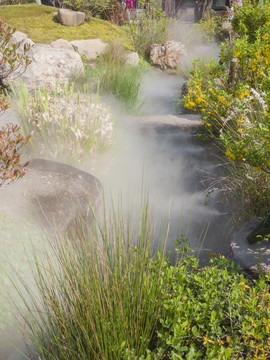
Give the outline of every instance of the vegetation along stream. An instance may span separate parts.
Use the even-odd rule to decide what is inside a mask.
[[[0,113],[1,117],[0,146],[0,360],[118,360],[269,359],[270,300],[269,277],[259,260],[249,275],[230,261],[230,235],[254,216],[266,217],[260,255],[267,255],[267,227],[269,223],[269,116],[270,10],[268,2],[244,2],[217,15],[203,5],[205,0],[195,1],[195,24],[169,19],[177,14],[163,2],[138,0],[136,11],[113,0],[84,2],[75,0],[64,2],[73,10],[83,10],[88,14],[80,26],[63,26],[60,15],[56,20],[55,7],[33,4],[15,5],[17,0],[2,0],[0,7]],[[151,50],[162,43],[162,48],[175,46],[182,63],[152,66],[155,60]],[[103,48],[96,59],[87,53],[79,55],[69,41],[76,39],[76,49],[94,39],[95,46]],[[181,8],[178,15],[190,19],[190,9]],[[58,39],[62,36],[60,49],[50,42]],[[14,33],[9,25],[28,34]],[[18,74],[13,64],[26,71]],[[45,87],[34,88],[34,80]],[[55,84],[56,77],[66,85]],[[12,41],[21,41],[17,47]],[[74,61],[73,71],[68,67]]]

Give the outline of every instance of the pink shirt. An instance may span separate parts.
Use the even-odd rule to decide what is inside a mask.
[[[127,8],[133,8],[133,0],[126,0],[126,4]]]

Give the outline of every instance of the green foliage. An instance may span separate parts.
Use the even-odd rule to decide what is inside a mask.
[[[144,0],[138,0],[138,7],[139,11],[137,18],[133,21],[128,22],[128,35],[133,45],[135,50],[142,56],[148,56],[150,52],[151,45],[155,43],[161,42],[165,40],[167,26],[169,21],[166,16],[165,12],[163,12],[161,7],[161,3],[153,0],[148,1]]]
[[[74,359],[134,360],[197,359],[208,360],[243,359],[267,359],[270,355],[269,339],[270,321],[270,294],[267,284],[270,276],[260,275],[258,280],[251,282],[238,272],[234,264],[220,256],[212,256],[209,266],[200,267],[197,259],[192,256],[186,239],[177,241],[179,247],[176,261],[173,267],[165,254],[170,219],[164,219],[160,228],[155,231],[149,211],[147,199],[143,199],[142,210],[136,215],[131,211],[128,218],[124,218],[121,204],[117,210],[113,205],[110,214],[105,214],[102,221],[96,219],[90,208],[91,225],[81,220],[67,234],[59,233],[51,243],[51,249],[45,251],[43,259],[36,262],[33,271],[36,289],[30,288],[21,276],[21,281],[29,297],[26,301],[22,291],[18,290],[25,303],[27,312],[23,313],[24,334],[29,338],[28,345],[30,359],[55,359],[59,360]]]
[[[160,298],[162,269],[166,260],[164,255],[168,230],[167,223],[155,232],[149,212],[147,201],[142,199],[142,208],[138,215],[130,211],[129,219],[123,218],[121,204],[117,210],[112,205],[112,211],[99,221],[92,220],[92,225],[79,221],[76,226],[69,231],[69,235],[59,233],[51,245],[53,250],[43,255],[44,263],[37,263],[34,270],[36,292],[29,288],[21,278],[31,299],[26,302],[28,312],[23,315],[26,326],[25,333],[29,338],[30,359],[62,360],[95,359],[119,360],[123,358],[128,359],[142,359],[149,346],[154,344],[156,338],[155,329],[161,306]],[[91,208],[88,212],[95,218]],[[155,237],[156,243],[151,242]],[[57,255],[52,258],[51,253]]]
[[[208,12],[207,13],[199,22],[200,27],[206,35],[206,38],[211,41],[220,41],[222,38],[222,25],[223,21],[224,21],[222,17],[216,16],[215,12],[212,10]]]
[[[31,62],[29,57],[27,54],[30,49],[30,45],[27,43],[23,45],[23,48],[19,48],[19,44],[12,42],[12,36],[15,30],[7,25],[0,17],[0,86],[5,87],[3,80],[8,78],[11,74],[16,72],[17,77],[24,72],[26,68]]]
[[[270,8],[269,4],[263,5],[259,2],[249,6],[243,6],[234,16],[232,20],[233,29],[241,36],[247,35],[249,42],[253,42],[257,39],[258,35],[258,30],[262,35],[268,33],[270,29],[269,27],[270,19]]]
[[[8,78],[16,72],[17,76],[24,71],[31,61],[26,53],[31,49],[29,45],[26,43],[22,49],[18,49],[18,45],[12,42],[12,36],[15,30],[7,26],[7,24],[0,18],[0,116],[8,107],[8,103],[5,97],[6,92],[5,90],[8,86]],[[20,159],[21,155],[19,152],[22,147],[28,142],[29,137],[25,138],[19,131],[19,127],[13,124],[9,124],[0,128],[0,187],[7,181],[14,181],[24,175],[27,162],[22,166]]]
[[[225,43],[221,45],[220,60],[218,64],[209,64],[207,69],[203,69],[195,62],[189,81],[190,86],[187,95],[184,100],[186,107],[202,113],[203,123],[212,136],[218,139],[227,157],[231,161],[243,162],[248,168],[247,173],[262,172],[267,174],[258,178],[270,177],[270,151],[269,147],[270,135],[270,74],[269,70],[270,60],[270,41],[269,32],[265,30],[270,26],[270,19],[268,15],[270,10],[269,4],[265,5],[245,6],[235,14],[234,26],[243,36],[235,38],[231,44]],[[258,192],[256,188],[258,182],[254,180],[254,187],[252,191],[250,181],[247,181],[250,192],[247,198],[252,198],[257,193],[257,205],[261,204],[265,212],[268,202],[262,196],[269,193],[269,181],[261,182],[265,187]],[[254,215],[262,212],[255,206],[256,201],[252,201]],[[258,177],[252,175],[253,180]],[[236,178],[233,174],[232,179]]]
[[[110,143],[112,131],[112,118],[108,110],[104,105],[98,104],[98,98],[91,95],[86,87],[82,92],[74,93],[73,86],[62,89],[57,86],[54,91],[50,91],[44,88],[40,89],[35,89],[34,94],[30,94],[25,86],[21,84],[15,96],[15,100],[18,108],[23,133],[31,133],[32,137],[29,143],[28,151],[38,156],[44,156],[52,158],[58,157],[64,161],[71,163],[77,162],[90,155],[94,152]]]
[[[112,94],[119,102],[123,110],[128,113],[138,113],[142,104],[139,94],[142,81],[142,69],[138,66],[135,67],[127,64],[123,46],[118,42],[113,42],[103,54],[99,58],[95,67],[86,69],[85,76],[81,77],[80,86],[86,83],[91,85],[94,91],[98,91],[102,94]],[[76,81],[73,77],[72,81]]]
[[[21,5],[26,4],[35,3],[35,0],[2,0],[1,2],[1,6],[4,5]]]
[[[161,301],[163,305],[160,312],[159,321],[159,331],[160,345],[166,352],[166,359],[218,359],[222,360],[235,358],[242,359],[265,359],[270,356],[269,339],[269,328],[270,324],[269,315],[270,294],[267,289],[267,278],[263,276],[253,284],[240,275],[234,265],[224,258],[220,257],[211,259],[211,265],[203,268],[199,267],[197,260],[191,257],[186,256],[173,267],[167,266],[162,273],[162,292]]]

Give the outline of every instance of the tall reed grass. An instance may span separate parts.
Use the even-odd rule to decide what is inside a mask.
[[[104,214],[101,221],[97,219],[90,227],[82,221],[66,235],[59,234],[50,245],[55,255],[54,261],[50,250],[42,263],[36,261],[33,271],[36,289],[30,288],[21,278],[21,281],[31,300],[24,300],[27,310],[23,315],[24,331],[29,340],[29,358],[46,360],[91,359],[101,360],[138,359],[146,354],[148,350],[155,347],[157,341],[156,328],[161,305],[160,298],[163,266],[166,262],[165,250],[169,227],[169,221],[165,221],[156,229],[148,207],[148,201],[144,199],[141,210],[136,216],[130,211],[128,218],[124,217],[122,207],[116,208],[112,206],[109,215]]]
[[[99,57],[95,66],[93,67],[86,67],[84,75],[76,72],[71,75],[70,81],[74,82],[78,89],[82,89],[85,84],[90,84],[95,92],[97,90],[102,94],[112,94],[118,101],[123,111],[127,113],[138,113],[143,103],[142,99],[140,97],[140,90],[142,82],[142,69],[138,66],[134,67],[128,64],[127,65],[126,57],[123,46],[118,42],[113,42],[103,54]]]

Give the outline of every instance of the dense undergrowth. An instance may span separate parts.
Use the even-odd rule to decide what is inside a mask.
[[[144,199],[142,209],[138,215],[131,211],[126,219],[120,205],[119,209],[112,207],[111,213],[91,225],[78,221],[75,227],[70,229],[68,234],[59,233],[51,242],[51,249],[43,254],[43,261],[37,261],[33,269],[35,287],[28,286],[21,276],[21,281],[26,290],[27,300],[23,297],[26,307],[21,320],[24,332],[28,339],[29,359],[63,360],[70,359],[125,360],[212,359],[267,359],[270,355],[269,331],[270,327],[270,294],[267,285],[268,277],[261,274],[258,280],[250,281],[240,274],[234,264],[222,257],[213,257],[209,266],[201,267],[192,255],[185,239],[180,236],[176,240],[178,257],[173,266],[166,254],[166,244],[170,221],[165,219],[159,227],[155,224],[148,208],[148,201]]]
[[[202,114],[204,124],[210,135],[217,140],[222,147],[228,159],[235,164],[231,165],[232,174],[228,183],[232,195],[237,198],[237,209],[235,217],[240,223],[254,215],[264,216],[268,213],[270,205],[270,151],[269,147],[270,137],[270,66],[270,8],[267,2],[264,6],[261,2],[254,5],[245,5],[236,13],[232,21],[232,26],[237,35],[232,40],[222,44],[219,63],[213,63],[202,66],[196,61],[191,72],[189,82],[190,87],[184,101],[187,108],[192,109]]]
[[[144,198],[141,213],[124,215],[123,208],[112,208],[111,213],[89,224],[80,218],[67,233],[59,232],[50,243],[50,250],[42,252],[43,260],[37,257],[33,268],[34,284],[28,285],[22,276],[18,274],[24,289],[16,287],[26,309],[21,312],[20,322],[27,340],[28,358],[32,360],[64,360],[93,359],[116,360],[243,359],[268,359],[270,355],[270,307],[269,276],[260,273],[257,280],[247,280],[239,271],[234,264],[222,257],[212,257],[209,265],[200,265],[187,245],[187,240],[180,236],[176,239],[178,256],[173,265],[167,255],[167,240],[170,221],[165,219],[159,227],[155,224],[148,208],[148,201]],[[221,50],[221,63],[202,68],[195,63],[186,100],[186,106],[203,113],[205,124],[212,136],[219,139],[234,167],[230,180],[233,193],[241,193],[241,197],[254,213],[258,203],[263,216],[268,208],[269,190],[268,172],[269,166],[269,148],[264,151],[269,137],[269,85],[268,52],[269,40],[264,29],[268,25],[267,8],[255,32],[253,21],[247,16],[259,16],[257,6],[249,10],[245,8],[235,16],[243,26],[235,29],[243,36]],[[40,90],[33,94],[21,89],[18,95],[24,117],[25,132],[34,131],[30,145],[45,145],[48,139],[48,148],[57,153],[64,143],[61,138],[58,145],[52,135],[64,138],[75,147],[71,152],[75,155],[90,151],[85,137],[81,133],[85,120],[78,108],[78,104],[84,104],[87,86],[104,94],[113,94],[126,108],[135,111],[139,108],[140,68],[131,69],[125,62],[121,48],[113,47],[97,61],[95,69],[87,68],[86,75],[74,76],[71,80],[72,85],[63,92],[50,93],[46,90]],[[85,101],[85,112],[95,113],[98,104]],[[76,122],[71,124],[65,112],[71,109],[77,114],[71,118]],[[44,42],[55,39],[48,35]],[[73,85],[79,91],[73,94]],[[89,209],[93,219],[96,215]]]

